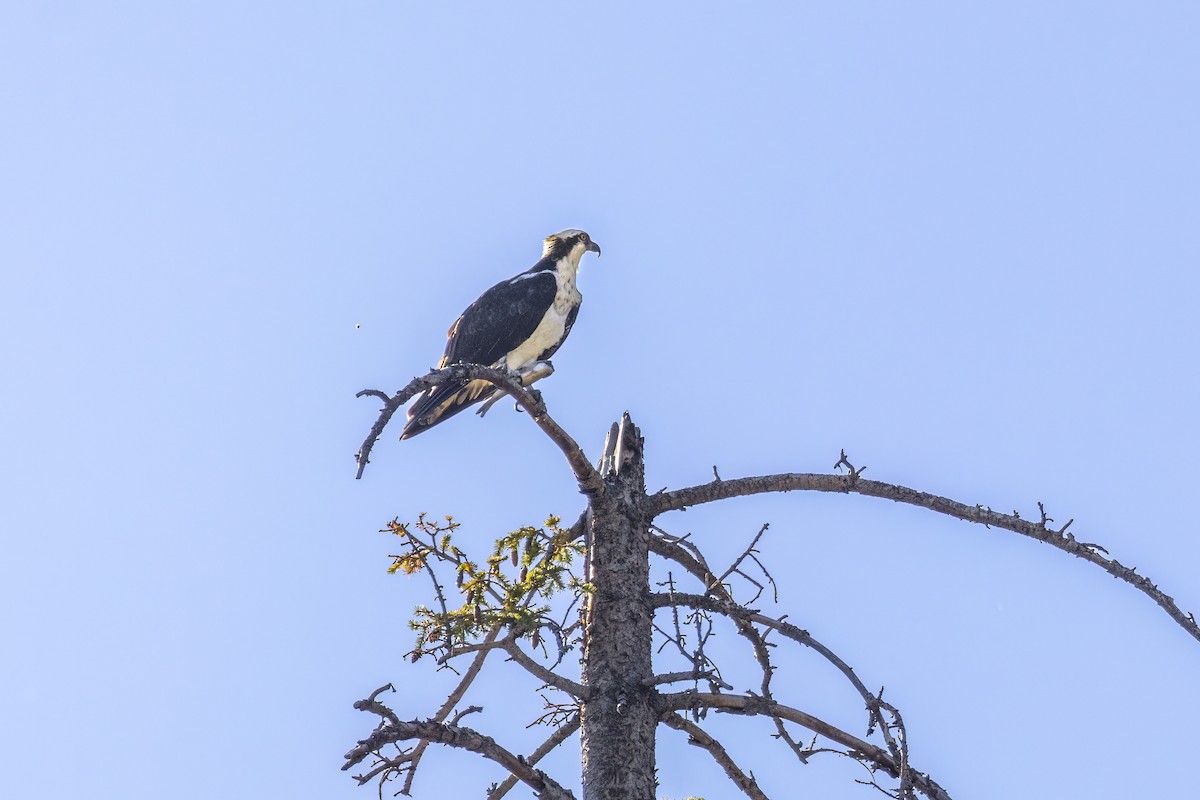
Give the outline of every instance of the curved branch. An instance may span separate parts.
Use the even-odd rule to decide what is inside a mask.
[[[356,478],[361,478],[373,446],[396,411],[419,393],[449,380],[484,380],[512,396],[542,430],[564,454],[582,491],[589,495],[602,492],[603,484],[598,473],[580,447],[549,415],[539,392],[523,385],[520,381],[506,371],[472,364],[457,364],[443,369],[433,370],[424,377],[415,378],[403,389],[385,400],[385,405],[356,456],[358,467]],[[369,396],[385,398],[384,392],[369,389],[358,392],[355,397]]]
[[[531,754],[525,760],[530,766],[534,765],[561,744],[570,736],[578,730],[580,723],[580,717],[577,712],[572,718],[558,728]],[[513,788],[518,780],[515,776],[510,775],[488,794],[487,800],[499,800]]]
[[[471,653],[483,654],[495,650],[500,650],[508,654],[510,658],[532,675],[540,680],[546,685],[567,693],[577,698],[586,700],[590,695],[588,688],[554,672],[539,663],[521,650],[514,635],[510,635],[499,641],[487,641],[459,646],[440,658],[438,663],[445,663],[451,659]]]
[[[794,722],[849,749],[852,756],[871,763],[895,778],[900,778],[901,769],[886,751],[803,711],[760,697],[730,694],[720,694],[696,692],[683,692],[659,696],[658,707],[661,712],[688,710],[703,708],[724,709],[737,713],[769,716]],[[950,800],[950,796],[927,775],[912,771],[913,787],[934,800]]]
[[[470,728],[427,720],[384,724],[348,753],[342,770],[346,770],[360,762],[368,755],[389,744],[412,739],[434,742],[475,752],[499,764],[535,791],[545,800],[574,800],[574,795],[541,771],[533,768],[523,759],[497,744],[495,740]]]
[[[591,689],[562,676],[543,666],[523,651],[514,637],[510,637],[502,642],[502,647],[512,659],[527,671],[547,685],[585,701],[591,696]]]
[[[1009,516],[979,505],[968,505],[947,498],[898,485],[863,479],[857,471],[846,474],[813,474],[789,473],[716,481],[669,492],[665,491],[646,498],[646,512],[651,518],[664,512],[735,497],[773,492],[810,491],[862,495],[881,498],[929,509],[935,512],[967,521],[1008,530],[1037,540],[1096,565],[1148,595],[1175,621],[1194,638],[1200,641],[1200,627],[1193,616],[1180,610],[1173,599],[1134,569],[1102,556],[1098,545],[1078,541],[1066,531],[1071,522],[1056,530],[1045,525],[1049,520],[1043,513],[1041,521],[1025,520],[1015,513]]]
[[[757,785],[754,779],[741,770],[728,754],[720,742],[711,736],[698,725],[673,712],[667,712],[660,717],[664,723],[670,727],[688,733],[689,743],[705,749],[741,791],[753,800],[769,800]]]

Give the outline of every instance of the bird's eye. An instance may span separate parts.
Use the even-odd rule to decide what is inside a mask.
[[[582,233],[581,231],[579,238],[580,241],[585,243],[587,242],[589,238],[587,233]]]

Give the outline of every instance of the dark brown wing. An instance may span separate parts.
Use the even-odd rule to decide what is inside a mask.
[[[553,302],[558,287],[553,270],[531,270],[490,288],[465,310],[450,328],[445,352],[439,367],[468,362],[490,367],[531,336]],[[496,389],[485,382],[452,381],[433,388],[417,399],[408,411],[408,420],[400,439],[410,438],[467,408],[491,397]],[[568,330],[575,317],[574,309],[567,323]]]
[[[527,272],[490,288],[465,310],[451,328],[442,364],[469,363],[491,366],[531,336],[553,302],[557,289],[555,274],[551,269],[537,272]]]

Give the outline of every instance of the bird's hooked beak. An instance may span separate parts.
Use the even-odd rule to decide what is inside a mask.
[[[598,257],[601,255],[601,248],[597,243],[593,241],[589,241],[585,249],[592,252],[596,253]]]

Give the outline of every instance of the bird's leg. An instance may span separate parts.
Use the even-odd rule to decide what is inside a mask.
[[[483,417],[494,404],[507,395],[508,393],[498,390],[496,394],[485,402],[476,412],[476,414]]]
[[[508,370],[510,374],[524,386],[530,386],[535,382],[551,375],[555,371],[551,361],[535,361],[528,365],[514,370]],[[504,391],[498,389],[496,394],[485,402],[476,413],[480,416],[484,416],[496,402],[509,394]],[[520,410],[518,405],[516,409]]]
[[[531,364],[519,370],[521,381],[524,386],[530,386],[535,382],[551,375],[554,371],[554,367],[550,361],[536,361]]]
[[[496,387],[495,394],[482,405],[475,413],[482,418],[491,408],[497,402],[509,393]],[[520,382],[521,376],[519,372],[508,367],[506,359],[502,359],[494,366],[498,369],[503,370],[509,377]]]

